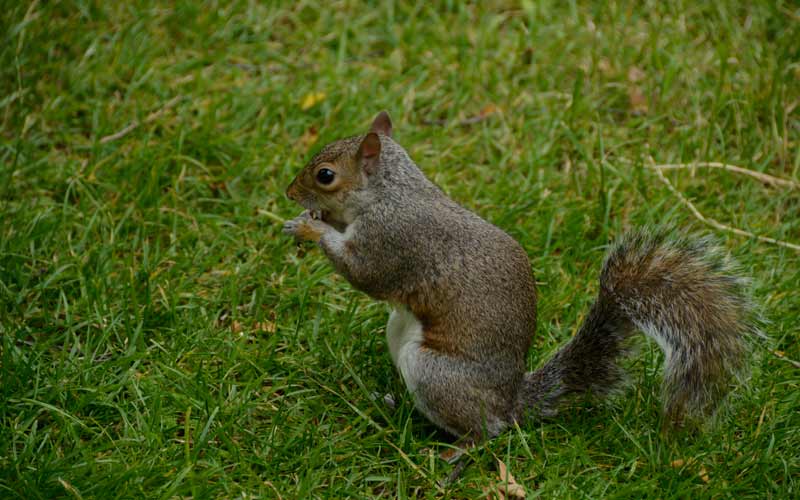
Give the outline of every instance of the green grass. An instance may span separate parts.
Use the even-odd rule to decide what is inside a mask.
[[[309,155],[328,140],[364,131],[377,110],[390,110],[397,137],[427,174],[455,199],[511,233],[525,247],[538,278],[542,310],[529,366],[534,367],[573,334],[595,291],[604,246],[629,227],[664,222],[715,233],[753,279],[752,292],[768,320],[765,330],[786,358],[800,360],[800,253],[703,226],[647,167],[648,156],[658,163],[721,161],[800,182],[800,11],[793,4],[716,2],[595,3],[591,2],[489,2],[467,8],[458,2],[286,2],[32,2],[3,1],[0,10],[0,375],[0,491],[1,498],[476,497],[495,481],[494,455],[502,458],[531,497],[784,498],[800,495],[800,370],[760,347],[749,386],[739,388],[713,428],[699,435],[660,435],[659,354],[647,344],[631,366],[632,388],[607,404],[578,404],[555,419],[510,431],[473,452],[476,462],[452,488],[441,492],[435,484],[450,468],[436,457],[451,441],[413,410],[389,358],[383,337],[388,308],[353,290],[314,249],[300,255],[277,222],[300,212],[282,193]],[[800,192],[718,170],[668,172],[668,178],[706,215],[749,232],[800,244]],[[398,406],[392,411],[370,398],[372,392],[397,394]],[[458,124],[491,104],[500,111],[473,125]],[[302,101],[313,92],[325,95],[307,110]],[[139,122],[120,138],[102,140]]]

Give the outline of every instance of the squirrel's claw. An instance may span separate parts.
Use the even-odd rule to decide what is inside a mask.
[[[292,220],[285,221],[282,228],[282,233],[289,235],[295,235],[297,228],[300,223],[297,219],[290,219]]]
[[[281,231],[285,234],[294,236],[297,240],[304,241],[319,241],[322,235],[324,228],[319,226],[324,225],[320,220],[313,218],[312,213],[306,210],[295,218],[285,222]]]
[[[294,218],[289,220],[285,221],[282,228],[282,233],[295,236],[298,228],[301,224],[310,219],[310,215],[308,211],[305,211],[300,214]]]

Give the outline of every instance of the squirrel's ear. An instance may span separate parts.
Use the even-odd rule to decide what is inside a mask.
[[[391,137],[392,129],[392,124],[391,119],[387,111],[383,110],[374,119],[369,132],[376,133],[380,133],[385,135]]]
[[[380,137],[374,132],[369,132],[364,138],[359,146],[358,155],[358,161],[360,166],[370,175],[376,172],[378,167],[381,148]]]

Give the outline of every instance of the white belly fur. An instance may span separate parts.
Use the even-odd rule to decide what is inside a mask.
[[[386,330],[388,347],[393,361],[401,375],[409,391],[413,393],[417,385],[416,372],[416,366],[419,347],[423,341],[422,326],[415,316],[407,309],[402,306],[393,310],[390,315]]]

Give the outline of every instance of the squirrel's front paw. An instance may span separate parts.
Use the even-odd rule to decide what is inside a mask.
[[[312,217],[309,211],[305,211],[295,218],[285,222],[283,226],[283,232],[293,236],[300,241],[307,241],[318,242],[325,230],[325,223]]]

